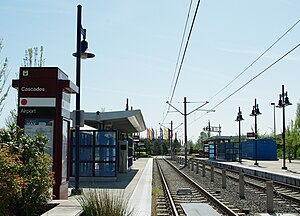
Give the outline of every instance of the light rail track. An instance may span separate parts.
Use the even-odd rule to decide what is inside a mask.
[[[224,197],[230,197],[239,191],[239,176],[242,172],[235,170],[231,170],[227,168],[217,166],[218,164],[203,163],[203,160],[202,163],[188,163],[188,166],[182,169],[198,182],[202,182],[201,185],[207,188],[213,188],[213,190],[222,193]],[[237,203],[236,206],[242,209],[242,212],[246,212],[246,214],[264,213],[267,211],[266,201],[267,197],[266,184],[271,180],[265,178],[259,177],[249,174],[243,173],[245,193],[245,199],[234,198],[229,199],[233,203]],[[296,186],[274,181],[273,182],[273,194],[272,196],[274,201],[274,212],[281,213],[283,212],[288,213],[300,213],[300,188]],[[221,183],[223,180],[222,172],[226,170],[226,178],[230,188],[226,189],[222,189]],[[231,195],[224,195],[229,192],[233,194]],[[171,161],[175,165],[179,166],[180,165]],[[211,182],[208,184],[202,184],[206,182]],[[211,180],[213,175],[214,180]],[[215,173],[215,175],[211,173]]]
[[[168,209],[170,214],[175,215],[185,215],[184,211],[182,207],[184,203],[196,203],[196,206],[202,208],[197,204],[202,204],[204,203],[212,207],[213,211],[217,212],[221,215],[238,215],[239,209],[233,207],[229,207],[216,197],[216,194],[213,195],[202,187],[196,182],[190,178],[173,165],[165,160],[155,159],[164,187],[165,194],[167,197]]]

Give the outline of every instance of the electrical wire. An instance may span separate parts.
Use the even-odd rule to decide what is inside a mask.
[[[261,75],[269,69],[280,61],[296,49],[300,46],[300,44],[297,45],[282,56],[266,68],[255,76],[245,83],[240,87],[226,97],[212,108],[213,109],[217,108],[219,106],[235,94],[250,83],[251,82]],[[192,122],[188,125],[190,125],[201,118],[207,114],[208,113],[206,113],[201,116],[197,118]]]
[[[174,82],[175,77],[178,66],[179,61],[181,54],[184,40],[187,30],[188,23],[189,19],[193,0],[190,1],[190,2],[188,11],[186,20],[182,37],[179,50],[178,55],[174,72],[171,84],[168,98],[170,98],[171,93],[173,84]],[[169,107],[166,103],[164,111],[167,107],[167,111],[165,117],[164,114],[166,113],[163,113],[163,120],[160,122],[164,122],[170,109],[170,105]],[[170,104],[172,101],[173,100],[170,100]]]
[[[177,75],[176,79],[171,96],[169,100],[170,104],[172,102],[174,95],[178,82],[179,76],[182,70],[182,67],[185,57],[189,43],[189,42],[192,32],[197,15],[201,0],[198,0],[197,4],[193,18],[189,32],[185,46],[183,54],[181,60]],[[165,119],[168,113],[167,111],[165,118],[163,119]]]
[[[300,22],[300,19],[293,25],[280,37],[260,55],[248,66],[232,80],[224,87],[220,90],[214,95],[209,99],[209,101],[216,97],[219,94],[223,91],[236,80],[251,67],[263,56],[276,44],[290,31]]]
[[[189,42],[192,32],[196,18],[199,7],[201,0],[198,0],[198,1],[194,15],[191,26],[188,37],[186,43],[185,47],[181,61],[179,69],[177,75],[176,79],[172,93],[171,97],[169,101],[171,102],[173,99],[174,95],[178,82],[179,76],[182,70],[182,66],[185,58],[186,53],[189,43]]]

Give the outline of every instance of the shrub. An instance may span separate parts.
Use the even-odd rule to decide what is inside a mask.
[[[133,209],[129,210],[128,207],[128,201],[125,200],[122,194],[111,194],[106,190],[99,190],[93,189],[95,190],[90,190],[79,197],[78,200],[82,208],[83,208],[84,216],[127,216],[132,215]]]
[[[44,152],[45,145],[47,141],[46,137],[37,136],[33,138],[29,136],[25,136],[22,130],[16,127],[9,130],[1,129],[0,132],[0,215],[11,215],[26,216],[33,215],[41,206],[45,205],[52,195],[50,191],[54,183],[53,173],[50,171],[52,167],[52,158]]]

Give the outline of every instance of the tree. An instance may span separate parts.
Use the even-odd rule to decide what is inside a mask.
[[[38,47],[29,48],[26,50],[25,51],[25,57],[23,58],[24,66],[25,67],[43,67],[45,63],[45,57],[44,59],[43,54],[44,50],[42,45],[40,48],[40,51]]]
[[[203,150],[204,148],[204,143],[203,145],[204,138],[205,140],[208,136],[208,134],[206,132],[202,131],[201,133],[200,131],[200,136],[198,138],[198,140],[197,140],[195,145],[198,150]]]
[[[8,94],[10,87],[6,87],[8,75],[9,75],[8,66],[8,58],[4,58],[3,60],[0,60],[0,115],[4,107],[4,103],[8,95]],[[1,53],[3,46],[3,39],[0,39],[0,53]]]
[[[295,158],[297,158],[299,149],[300,149],[300,103],[297,103],[296,116],[295,121],[291,121],[290,125],[287,127],[286,134],[286,141],[288,149],[288,153],[290,159],[291,155]]]
[[[15,109],[14,109],[10,111],[10,115],[5,119],[5,125],[8,129],[12,129],[16,127],[17,125],[17,114]]]
[[[179,141],[178,142],[177,138],[175,138],[173,144],[172,148],[174,149],[172,149],[175,155],[176,154],[179,152],[180,152],[181,145]]]

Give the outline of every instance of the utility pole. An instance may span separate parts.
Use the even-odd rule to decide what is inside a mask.
[[[173,121],[171,121],[171,127],[170,134],[171,132],[170,137],[170,150],[171,158],[173,155],[173,149],[172,151],[173,144],[172,146],[173,140]]]
[[[187,100],[185,96],[183,101],[184,107],[184,112],[182,112],[178,109],[169,103],[169,101],[165,102],[182,115],[184,116],[184,141],[185,155],[185,159],[184,166],[187,166],[187,116],[196,111],[202,111],[213,112],[216,110],[207,110],[201,109],[202,107],[208,103],[208,101],[203,102],[203,104],[198,107],[190,112],[188,114],[187,109],[187,103],[189,103],[191,102],[187,102]]]

